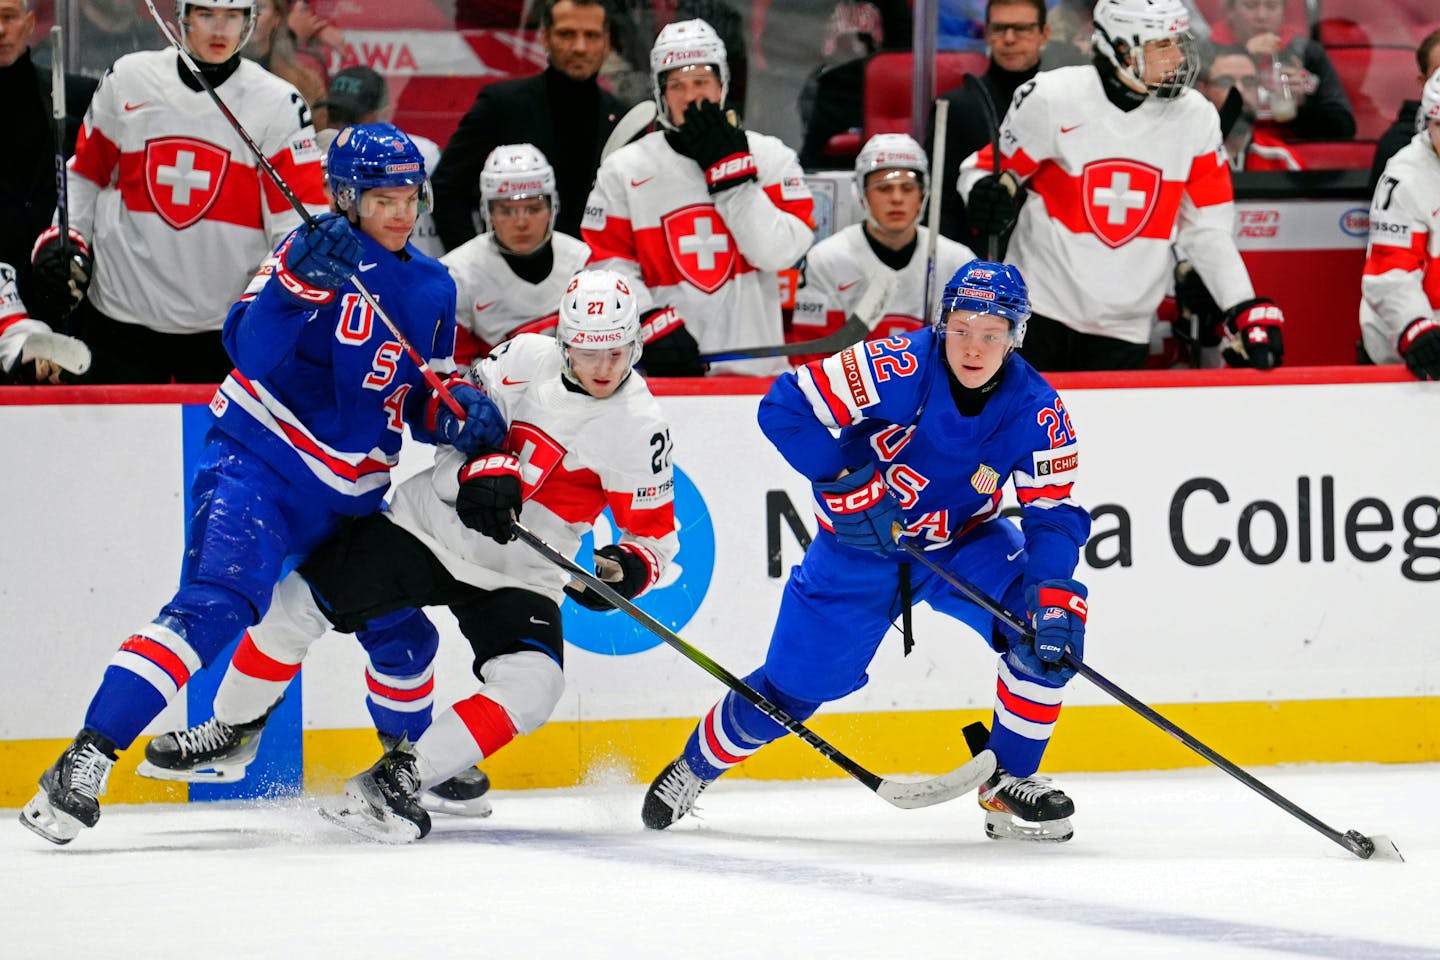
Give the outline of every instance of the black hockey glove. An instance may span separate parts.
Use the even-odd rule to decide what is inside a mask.
[[[34,293],[32,298],[38,319],[53,323],[63,321],[83,300],[93,273],[93,257],[88,246],[80,234],[73,230],[69,231],[67,244],[61,245],[58,227],[52,226],[40,235],[35,245],[32,256]]]
[[[1007,171],[997,175],[986,176],[975,183],[966,202],[966,215],[969,226],[983,236],[1006,238],[1015,225],[1024,199],[1024,191],[1015,176]]]
[[[513,522],[519,517],[523,502],[523,493],[518,458],[500,449],[490,449],[479,453],[459,469],[460,486],[456,501],[456,511],[464,525],[504,545],[515,537]]]
[[[705,375],[706,367],[699,359],[699,345],[686,327],[684,322],[671,306],[647,311],[641,318],[642,357],[638,365],[648,377],[696,377]]]
[[[1264,370],[1280,366],[1283,360],[1283,313],[1275,302],[1267,298],[1254,298],[1238,304],[1226,311],[1222,335],[1228,338],[1221,352],[1226,363],[1231,367],[1246,366]]]
[[[635,552],[618,545],[613,544],[602,547],[594,553],[595,571],[598,578],[604,581],[625,599],[632,599],[648,584],[649,572],[646,562]],[[586,608],[597,611],[607,611],[612,608],[611,604],[595,590],[577,580],[571,580],[564,588],[567,595]]]
[[[687,154],[696,161],[704,174],[709,192],[713,195],[757,179],[757,168],[744,131],[730,121],[720,106],[707,100],[698,100],[687,106],[677,135]]]
[[[1398,349],[1408,368],[1418,380],[1440,380],[1440,323],[1433,318],[1420,318],[1409,324],[1399,338]]]
[[[1176,263],[1174,271],[1175,297],[1180,319],[1173,332],[1176,339],[1187,346],[1198,359],[1199,348],[1215,348],[1221,343],[1220,328],[1223,322],[1223,313],[1189,260]]]

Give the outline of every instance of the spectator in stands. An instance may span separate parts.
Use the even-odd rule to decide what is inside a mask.
[[[884,31],[880,10],[872,2],[843,0],[835,5],[827,22],[826,36],[822,49],[822,63],[807,78],[801,92],[800,111],[805,132],[799,157],[805,169],[845,169],[853,162],[848,155],[830,156],[825,149],[833,136],[847,133],[860,134],[864,124],[864,75],[870,59],[884,44]]]
[[[541,17],[541,37],[550,62],[541,75],[493,84],[482,89],[445,148],[432,178],[435,195],[435,218],[444,247],[452,251],[476,235],[480,172],[487,157],[500,144],[531,143],[553,162],[558,186],[559,204],[555,229],[578,238],[585,199],[593,182],[602,147],[625,109],[618,99],[598,86],[597,76],[609,50],[608,5],[600,0],[546,0]]]
[[[813,200],[795,153],[777,138],[745,130],[723,110],[728,77],[726,50],[717,33],[700,19],[668,24],[656,39],[650,54],[655,96],[663,128],[616,151],[600,165],[581,229],[592,251],[591,266],[617,270],[634,284],[648,325],[685,326],[662,337],[647,331],[644,363],[649,363],[663,341],[668,348],[684,333],[708,351],[779,345],[784,341],[777,272],[795,264],[812,243]],[[714,364],[713,372],[761,375],[783,372],[787,365],[782,357]]]
[[[10,264],[16,274],[17,296],[27,302],[38,319],[58,324],[61,318],[39,310],[31,285],[30,253],[36,239],[49,225],[56,205],[55,142],[52,123],[51,73],[34,61],[29,47],[37,17],[27,0],[0,0],[0,124],[7,133],[7,146],[0,153],[0,263]],[[64,144],[65,155],[73,153],[76,134],[97,82],[88,77],[66,76],[65,93],[67,117]]]
[[[1387,162],[1370,207],[1370,237],[1362,280],[1360,319],[1363,353],[1375,363],[1404,362],[1417,379],[1440,380],[1440,69],[1424,83],[1420,107],[1421,129]]]
[[[1421,126],[1419,114],[1420,100],[1404,100],[1394,123],[1382,136],[1377,145],[1369,180],[1369,187],[1372,194],[1389,159],[1412,139]],[[1440,28],[1425,36],[1416,51],[1417,65],[1420,71],[1418,78],[1418,88],[1423,88],[1427,78],[1440,69]]]
[[[97,80],[101,79],[114,61],[125,54],[165,46],[167,41],[134,0],[79,0],[76,36],[67,35],[69,66],[81,74]],[[49,66],[48,40],[43,64]]]
[[[302,50],[296,35],[287,22],[292,10],[287,0],[258,0],[258,12],[255,30],[245,52],[265,69],[292,84],[316,113],[313,118],[317,131],[328,125],[319,104],[327,89],[326,71],[323,61]]]
[[[316,102],[317,139],[322,151],[326,151],[339,131],[347,126],[391,122],[394,112],[386,79],[372,68],[357,65],[344,68],[335,74],[323,99]],[[444,252],[431,210],[418,213],[409,242],[423,253],[438,259]],[[421,152],[427,172],[432,174],[439,162],[440,148],[433,140],[406,132],[407,136]]]
[[[316,13],[306,0],[295,0],[283,14],[285,22],[295,40],[298,49],[311,55],[323,64],[332,56],[339,58],[345,53],[345,40],[343,31],[328,19]]]
[[[1259,73],[1253,61],[1242,47],[1220,47],[1214,49],[1201,70],[1198,88],[1215,106],[1221,117],[1221,132],[1232,171],[1295,171],[1303,168],[1299,160],[1274,134],[1255,128],[1258,105]],[[1239,109],[1226,104],[1233,90],[1238,99]]]
[[[1243,47],[1255,61],[1262,79],[1261,121],[1275,123],[1282,135],[1289,139],[1344,140],[1354,138],[1356,127],[1353,111],[1336,70],[1321,45],[1284,22],[1286,0],[1225,0],[1226,23],[1215,25],[1210,40],[1217,44],[1231,44]],[[1294,118],[1287,120],[1279,113],[1279,89],[1282,82],[1294,103]]]

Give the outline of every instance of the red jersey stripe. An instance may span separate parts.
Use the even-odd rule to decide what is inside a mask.
[[[256,168],[232,161],[225,172],[217,193],[213,197],[207,192],[195,192],[196,207],[208,202],[212,205],[204,214],[203,221],[222,222],[254,229],[262,229],[261,194]],[[119,155],[120,174],[118,186],[127,209],[137,212],[158,213],[150,197],[145,178],[145,156],[143,152],[126,152]],[[170,189],[161,185],[158,189]]]
[[[1070,496],[1073,484],[1062,484],[1032,487],[1023,487],[1017,486],[1016,491],[1017,498],[1022,505],[1041,499],[1061,500],[1066,499]]]
[[[168,648],[153,639],[138,635],[133,635],[123,643],[120,649],[138,655],[160,667],[175,683],[177,687],[183,686],[188,680],[191,674],[181,658]]]
[[[1427,249],[1429,232],[1412,233],[1410,247],[1406,248],[1385,244],[1370,244],[1363,271],[1364,275],[1373,276],[1382,274],[1392,270],[1400,270],[1406,272],[1416,272],[1424,269],[1430,260]]]
[[[1192,201],[1197,207],[1201,207],[1233,202],[1233,188],[1228,165],[1222,161],[1216,153],[1211,152],[1198,156],[1193,160],[1187,179],[1186,189]]]
[[[815,361],[801,368],[807,373],[826,404],[837,425],[842,427],[847,426],[851,423],[853,418],[851,412],[831,387],[828,377],[822,365],[823,361]]]
[[[110,186],[120,155],[119,147],[102,132],[82,123],[70,169],[102,187]]]
[[[571,471],[558,465],[533,494],[533,501],[550,510],[567,523],[591,524],[607,504],[600,477],[592,470]]]
[[[1042,195],[1048,215],[1071,232],[1079,234],[1096,234],[1086,217],[1087,200],[1083,193],[1082,178],[1070,174],[1053,162],[1047,160],[1041,164],[1034,178],[1036,191]],[[1175,181],[1161,181],[1159,195],[1143,226],[1132,240],[1142,238],[1168,240],[1173,231],[1185,185]],[[1136,215],[1144,215],[1142,211],[1136,211]]]
[[[292,425],[276,417],[274,422],[279,426],[289,443],[298,450],[324,463],[329,470],[342,479],[352,482],[358,481],[360,477],[380,472],[388,472],[390,467],[386,462],[367,456],[357,466],[328,454],[311,438]],[[232,370],[230,376],[250,395],[263,404],[252,382],[237,370]]]
[[[615,258],[636,261],[635,243],[631,221],[627,219],[608,217],[602,230],[582,229],[582,238],[590,247],[592,252],[589,263]]]
[[[814,228],[814,202],[812,197],[807,197],[791,200],[783,198],[783,186],[779,184],[772,184],[761,188],[775,207],[799,219],[812,229]]]

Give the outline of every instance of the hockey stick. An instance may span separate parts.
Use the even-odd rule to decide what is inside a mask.
[[[942,98],[935,102],[934,144],[931,165],[932,174],[930,186],[925,293],[925,320],[926,324],[935,322],[938,313],[940,286],[936,273],[938,268],[937,257],[941,208],[941,184],[938,178],[943,178],[948,124],[949,100]]]
[[[634,105],[619,121],[603,145],[600,155],[601,164],[613,153],[630,142],[655,120],[657,113],[656,103],[652,100],[644,100]]]
[[[833,353],[860,341],[871,332],[884,314],[893,293],[896,281],[893,272],[886,271],[870,279],[856,306],[855,311],[838,330],[824,336],[801,342],[779,344],[771,346],[742,348],[700,354],[699,361],[704,362],[779,357],[815,353]]]
[[[999,124],[998,111],[988,90],[980,79],[973,74],[968,73],[962,78],[966,84],[974,84],[979,94],[982,109],[985,114],[992,152],[993,174],[997,177],[1002,173],[999,143]],[[993,261],[999,260],[999,237],[991,234],[987,239],[987,259]]]
[[[758,709],[892,805],[904,809],[922,808],[947,801],[975,790],[994,773],[994,754],[985,750],[961,767],[943,775],[915,782],[896,781],[878,776],[861,766],[709,657],[615,591],[609,584],[556,550],[516,520],[512,528],[520,539],[603,597],[611,605],[625,613]]]
[[[184,46],[155,8],[154,0],[145,0],[148,11],[191,75],[202,87],[255,157],[258,166],[270,179],[308,227],[315,227],[316,220],[283,179],[197,66]],[[463,421],[466,413],[431,368],[427,360],[414,348],[370,292],[357,273],[349,278],[359,294],[415,364],[426,382],[451,411]]]
[[[52,46],[51,83],[51,100],[54,131],[56,198],[56,212],[62,263],[70,264],[69,248],[68,179],[64,147],[66,114],[64,71],[64,31],[60,23],[55,23],[50,32]],[[88,370],[89,363],[87,358],[84,366]],[[70,323],[61,324],[69,329]]]
[[[1234,778],[1361,859],[1373,858],[1404,861],[1391,839],[1382,835],[1366,836],[1355,830],[1341,832],[1327,825],[1197,739],[1066,651],[1061,660],[1098,687]],[[938,564],[913,542],[901,538],[899,546],[923,565],[1004,624],[1031,641],[1035,633],[1030,625],[972,584]]]

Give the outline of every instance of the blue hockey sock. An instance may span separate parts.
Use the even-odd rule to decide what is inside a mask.
[[[713,780],[760,749],[763,745],[787,733],[784,727],[734,692],[725,695],[701,720],[686,742],[684,756],[692,771],[704,779]],[[819,706],[819,702],[803,701],[785,694],[774,687],[761,667],[745,678],[746,682],[769,701],[784,710],[791,718],[802,721],[812,715]]]
[[[133,672],[112,665],[106,669],[99,688],[92,699],[86,713],[84,726],[110,739],[121,750],[128,748],[149,723],[164,710],[168,701],[156,687]]]

